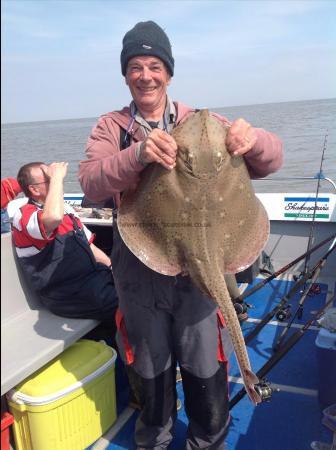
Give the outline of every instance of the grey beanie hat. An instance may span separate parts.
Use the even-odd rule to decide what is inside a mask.
[[[151,20],[146,22],[139,22],[130,30],[126,33],[123,39],[123,46],[120,59],[121,59],[121,67],[122,73],[125,77],[128,62],[132,57],[145,55],[150,56],[154,56],[162,60],[165,64],[171,76],[173,76],[174,70],[174,60],[171,49],[171,45],[168,37],[161,27]]]

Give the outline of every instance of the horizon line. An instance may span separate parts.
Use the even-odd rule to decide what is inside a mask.
[[[328,97],[326,98],[309,99],[297,100],[289,100],[268,102],[247,104],[219,106],[214,107],[210,107],[204,106],[198,109],[206,109],[213,110],[227,108],[231,108],[251,106],[259,106],[272,104],[287,103],[294,103],[311,101],[336,100],[336,97]],[[93,119],[97,120],[101,115],[106,114],[106,112],[95,116],[81,117],[73,118],[51,119],[35,120],[31,121],[7,122],[1,123],[1,127],[7,125],[14,125],[36,123],[51,122],[55,122],[75,120],[86,120]]]

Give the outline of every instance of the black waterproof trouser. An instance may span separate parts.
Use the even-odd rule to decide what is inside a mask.
[[[142,408],[136,423],[135,440],[138,449],[162,449],[167,448],[172,439],[172,429],[176,416],[176,364],[180,364],[185,400],[185,408],[189,421],[187,436],[186,449],[202,449],[223,450],[229,419],[226,349],[226,345],[229,341],[223,321],[215,302],[201,293],[192,283],[189,277],[185,276],[170,277],[159,274],[149,269],[129,251],[121,239],[114,220],[114,234],[112,256],[114,278],[119,300],[119,309],[117,315],[117,341],[121,356],[129,368],[131,383],[139,395]]]
[[[118,300],[111,271],[107,266],[96,261],[83,230],[77,228],[73,231],[62,235],[56,235],[55,239],[51,242],[39,253],[33,256],[19,258],[20,265],[33,289],[38,293],[43,304],[52,312],[57,315],[72,318],[94,319],[102,321],[113,327]]]

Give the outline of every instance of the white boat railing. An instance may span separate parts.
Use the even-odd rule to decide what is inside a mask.
[[[335,192],[336,194],[336,183],[330,178],[324,176],[324,175],[321,176],[320,177],[318,173],[316,176],[312,177],[296,177],[298,176],[292,177],[278,177],[264,178],[256,180],[252,180],[257,182],[259,182],[257,181],[264,182],[270,181],[273,182],[292,181],[305,180],[310,180],[312,181],[320,179],[321,181],[325,181],[329,183],[333,186]]]

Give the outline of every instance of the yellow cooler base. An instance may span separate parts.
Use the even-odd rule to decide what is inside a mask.
[[[14,434],[16,446],[16,450],[83,450],[100,437],[116,420],[116,409],[114,375],[114,368],[107,372],[98,379],[91,382],[83,389],[51,405],[31,407],[27,405],[22,406],[10,402],[11,410],[14,416]]]
[[[14,434],[16,450],[84,450],[102,435],[116,421],[115,369],[113,365],[98,377],[60,399],[45,405],[18,404],[9,400],[10,409],[14,417]]]

